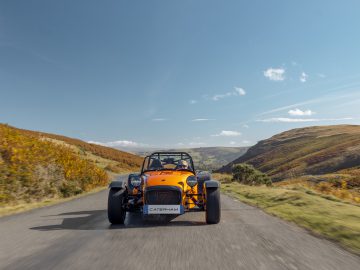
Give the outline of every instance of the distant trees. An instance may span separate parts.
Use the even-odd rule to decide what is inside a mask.
[[[233,181],[235,181],[248,185],[265,185],[269,186],[272,185],[272,181],[270,177],[256,169],[251,165],[243,163],[239,163],[241,164],[237,164],[233,165],[232,169]]]

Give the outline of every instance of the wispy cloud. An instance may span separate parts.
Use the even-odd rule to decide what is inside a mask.
[[[201,118],[198,118],[190,120],[193,122],[197,122],[210,121],[214,121],[215,119]]]
[[[152,121],[156,122],[165,121],[168,119],[162,118],[153,118]]]
[[[326,103],[335,100],[339,101],[338,100],[346,98],[355,98],[359,97],[359,93],[358,92],[354,93],[346,94],[341,95],[333,93],[331,94],[321,96],[317,98],[307,100],[302,102],[296,103],[289,105],[276,108],[259,114],[260,115],[264,115],[273,113],[294,108],[299,107],[310,104],[321,103]],[[343,88],[335,88],[330,91],[337,90],[343,90]],[[356,91],[357,88],[352,89]]]
[[[304,72],[302,72],[300,76],[299,80],[304,83],[307,81],[308,75]]]
[[[198,103],[197,100],[189,100],[189,104],[193,105],[194,104]]]
[[[296,109],[290,110],[288,112],[289,115],[294,116],[310,116],[314,114],[314,112],[310,110],[305,110],[303,111],[297,108]]]
[[[232,137],[241,136],[241,132],[236,131],[232,131],[224,130],[220,132],[220,133],[212,135],[213,136],[217,137],[221,136],[228,137]]]
[[[88,141],[88,143],[94,144],[111,147],[136,147],[145,146],[145,144],[141,144],[133,141],[125,140],[117,140],[119,141],[106,142]]]
[[[238,87],[234,87],[234,90],[230,92],[228,92],[224,94],[218,94],[214,95],[211,99],[215,101],[217,101],[221,99],[233,96],[242,96],[246,95],[246,91],[242,88]]]
[[[281,81],[285,80],[285,69],[281,68],[268,68],[268,69],[264,71],[264,76],[273,81]]]
[[[246,91],[242,88],[238,87],[234,87],[234,89],[237,94],[237,95],[241,96],[246,95]]]
[[[207,144],[203,142],[189,142],[189,146],[203,146]]]
[[[281,118],[273,118],[258,120],[260,122],[281,122],[290,123],[309,122],[315,122],[334,121],[340,121],[349,120],[353,120],[353,118],[352,117],[342,118],[322,118],[324,119],[318,118],[283,118],[279,117]]]

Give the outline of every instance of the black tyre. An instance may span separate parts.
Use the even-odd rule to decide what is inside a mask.
[[[114,189],[110,189],[108,199],[108,219],[110,223],[115,224],[124,224],[125,219],[126,215],[126,212],[124,208],[125,190]]]
[[[206,223],[209,224],[216,224],[220,222],[221,213],[220,196],[220,189],[218,188],[210,188],[206,190]]]

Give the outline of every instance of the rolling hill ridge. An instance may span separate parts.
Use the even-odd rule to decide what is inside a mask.
[[[231,172],[232,164],[243,163],[248,163],[270,176],[276,181],[306,175],[321,175],[336,172],[347,169],[348,172],[352,170],[357,172],[360,165],[360,126],[356,125],[336,125],[332,126],[317,126],[295,129],[278,134],[266,140],[261,141],[251,148],[242,156],[218,170],[220,172]]]
[[[216,170],[232,161],[242,155],[245,154],[249,147],[199,147],[197,148],[191,148],[159,150],[160,151],[177,151],[186,152],[190,154],[194,160],[195,168],[201,170]],[[145,151],[139,151],[135,153],[140,155],[145,156],[156,150],[151,151],[147,150]]]

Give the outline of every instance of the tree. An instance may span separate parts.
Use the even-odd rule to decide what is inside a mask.
[[[264,185],[264,184],[268,186],[272,185],[272,181],[269,176],[256,169],[251,165],[243,163],[239,164],[237,164],[233,165],[232,171],[233,177],[233,181],[236,181],[244,184],[251,185]]]

